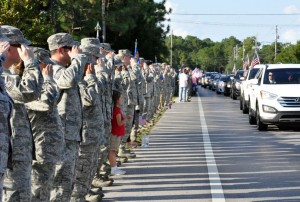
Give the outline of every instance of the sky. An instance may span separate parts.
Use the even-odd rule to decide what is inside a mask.
[[[276,31],[276,24],[278,27],[278,42],[295,44],[300,38],[300,0],[167,0],[165,5],[167,9],[172,8],[172,14],[165,17],[172,19],[170,22],[166,22],[170,27],[174,35],[185,37],[188,35],[195,36],[201,39],[209,38],[213,41],[221,41],[225,38],[233,36],[242,41],[247,37],[256,36],[258,41],[263,45],[266,44],[270,44],[275,41]],[[202,15],[204,14],[223,14],[221,15]],[[187,14],[203,14],[201,15],[185,15]],[[249,14],[247,15],[231,15],[233,14]],[[161,0],[155,0],[155,2],[161,2]],[[266,14],[264,15],[256,15],[258,14]]]

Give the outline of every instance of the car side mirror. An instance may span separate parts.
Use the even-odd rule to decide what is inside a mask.
[[[240,77],[240,80],[243,81],[246,79],[244,77]]]
[[[259,84],[259,80],[257,79],[252,79],[250,83],[253,85],[258,85]]]

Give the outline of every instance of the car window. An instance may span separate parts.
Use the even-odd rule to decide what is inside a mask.
[[[280,84],[300,84],[300,68],[282,68],[280,69],[267,69],[264,75],[264,84],[275,84],[273,85]],[[273,82],[270,81],[272,80]]]
[[[252,69],[249,74],[251,74],[249,76],[249,80],[254,78],[257,73],[259,69],[258,68],[256,69]]]

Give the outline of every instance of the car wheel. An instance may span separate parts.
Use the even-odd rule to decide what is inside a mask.
[[[242,99],[242,110],[243,114],[247,114],[249,110],[249,109],[245,102],[244,97]]]
[[[266,131],[268,127],[268,125],[263,123],[262,121],[261,123],[260,117],[259,108],[257,105],[256,110],[256,119],[257,129],[260,131]]]
[[[250,101],[249,103],[249,113],[248,111],[249,124],[252,125],[256,124],[256,120],[255,116],[252,115],[252,111],[250,105]]]
[[[237,99],[236,93],[233,89],[232,94],[232,99],[235,100]]]
[[[242,110],[243,109],[242,96],[240,96],[240,110]]]

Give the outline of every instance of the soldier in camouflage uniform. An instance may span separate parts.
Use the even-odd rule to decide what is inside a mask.
[[[172,100],[171,94],[172,88],[171,81],[172,83],[171,79],[172,80],[170,73],[170,67],[168,64],[165,69],[165,86],[166,88],[165,101],[164,105],[167,106],[171,104],[171,98]]]
[[[134,116],[133,127],[131,131],[130,138],[130,143],[131,145],[135,145],[136,143],[136,139],[138,134],[139,124],[139,120],[140,112],[143,112],[144,99],[143,95],[144,81],[143,76],[141,72],[140,66],[137,62],[135,58],[131,58],[131,63],[132,73],[134,74],[133,81],[135,82],[136,90],[137,101],[134,112]]]
[[[55,178],[50,200],[59,202],[66,201],[70,201],[75,175],[75,163],[78,155],[79,143],[81,141],[82,117],[82,108],[78,84],[82,79],[86,60],[86,56],[82,54],[79,54],[79,49],[77,46],[73,46],[74,42],[72,36],[66,33],[59,33],[51,36],[47,39],[52,61],[54,61],[53,70],[54,79],[58,85],[61,95],[61,99],[57,106],[62,123],[66,146],[65,151],[66,159],[61,163],[56,166]],[[71,64],[67,67],[70,62]]]
[[[62,126],[57,107],[57,101],[59,97],[58,88],[52,77],[53,75],[52,66],[53,62],[49,59],[50,55],[49,51],[41,48],[33,47],[31,48],[40,64],[40,67],[44,78],[44,82],[42,88],[42,93],[38,99],[29,103],[25,103],[33,134],[33,138],[36,150],[35,151],[36,160],[33,161],[32,166],[32,202],[46,201],[44,202],[50,201],[50,193],[53,183],[55,169],[55,165],[63,160],[63,154],[65,145],[64,140],[64,135],[62,130]]]
[[[91,192],[90,187],[94,174],[90,171],[94,170],[95,171],[94,167],[98,161],[98,156],[99,146],[104,127],[104,122],[102,112],[102,108],[100,100],[98,91],[97,80],[94,69],[94,65],[97,64],[93,57],[96,59],[102,57],[99,52],[99,46],[91,44],[87,37],[81,40],[81,44],[80,48],[83,53],[87,55],[88,59],[85,69],[84,78],[79,84],[82,103],[83,109],[83,121],[82,140],[80,144],[78,161],[76,163],[76,178],[72,195],[71,201],[84,201],[97,201],[101,200],[101,196]]]
[[[160,93],[161,89],[160,86],[162,78],[160,68],[161,67],[157,64],[156,64],[153,71],[155,72],[154,81],[154,96],[153,109],[152,107],[153,114],[156,114],[158,110],[160,102]]]
[[[153,73],[147,64],[145,63],[143,66],[143,73],[145,80],[145,90],[144,99],[145,99],[143,111],[143,118],[147,120],[149,122],[151,119],[152,118],[150,109],[153,96],[153,90],[154,86],[153,84],[154,80]]]
[[[13,129],[12,138],[12,169],[7,170],[4,181],[4,194],[3,201],[19,202],[27,202],[31,201],[31,179],[32,161],[34,158],[34,148],[31,128],[26,109],[24,103],[26,103],[37,99],[40,95],[43,82],[43,78],[37,62],[31,50],[26,45],[30,45],[30,41],[26,40],[20,30],[11,26],[1,26],[2,31],[10,40],[10,47],[6,54],[6,61],[3,63],[4,71],[1,76],[4,78],[7,92],[14,102],[14,105],[11,120],[11,125]],[[12,65],[18,63],[21,58],[25,66],[22,75],[12,74],[9,69]]]
[[[0,187],[0,201],[2,201],[2,197],[3,185],[4,175],[6,171],[8,162],[9,160],[11,161],[8,156],[11,156],[11,146],[10,141],[11,131],[12,133],[10,126],[10,115],[12,110],[13,104],[13,102],[6,92],[5,85],[3,78],[1,76],[0,78],[0,124],[1,122],[0,133]],[[4,63],[5,59],[6,51],[10,48],[9,43],[10,39],[5,36],[6,35],[1,34],[1,28],[0,30],[0,77],[2,72],[3,72],[2,63]]]
[[[125,49],[120,49],[122,50],[119,50],[118,54],[122,61],[125,67],[124,68],[124,73],[122,69],[122,73],[126,78],[128,75],[129,83],[127,89],[126,88],[127,94],[127,111],[126,116],[123,117],[130,117],[130,120],[128,119],[125,125],[125,134],[122,138],[122,140],[119,148],[118,157],[134,158],[135,154],[131,153],[130,151],[125,149],[125,144],[126,144],[131,132],[133,124],[133,119],[135,107],[137,104],[137,96],[136,77],[130,65],[130,60],[132,56],[132,55],[129,50]],[[124,99],[126,102],[126,97]]]

